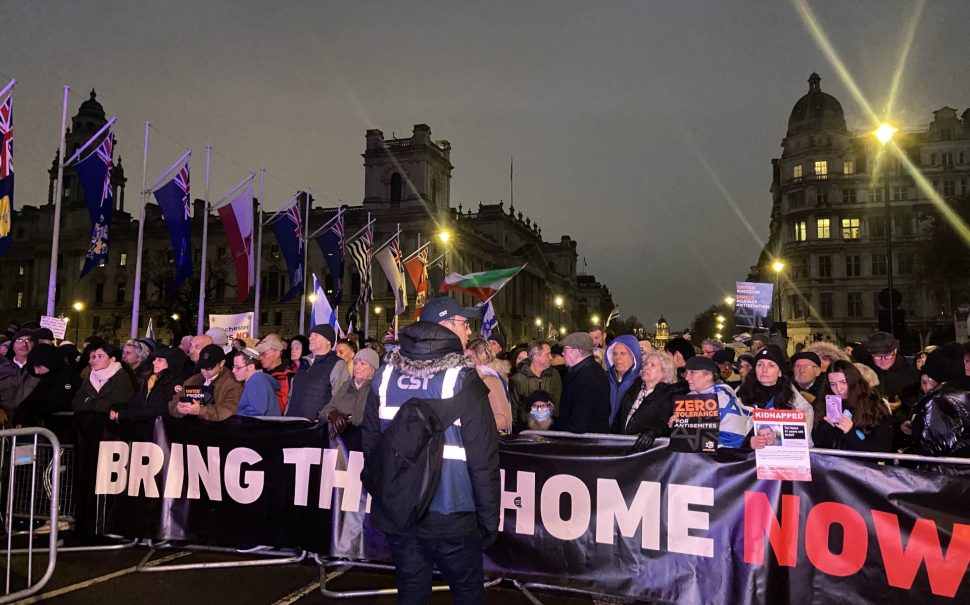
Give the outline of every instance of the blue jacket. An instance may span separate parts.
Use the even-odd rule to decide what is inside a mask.
[[[624,395],[642,371],[641,353],[639,343],[633,335],[621,335],[614,339],[607,348],[604,356],[608,376],[610,383],[610,409],[609,424],[613,426]],[[625,345],[630,351],[633,357],[634,363],[633,367],[623,376],[622,380],[618,380],[614,371],[613,358],[614,347],[619,343]]]
[[[254,374],[246,381],[239,404],[237,415],[242,416],[279,416],[279,407],[277,403],[276,393],[280,388],[279,382],[269,374],[259,371]]]

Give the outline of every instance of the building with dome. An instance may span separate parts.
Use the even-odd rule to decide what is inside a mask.
[[[749,278],[774,284],[776,276],[772,266],[777,259],[783,263],[775,307],[781,321],[786,322],[790,346],[822,338],[840,343],[864,339],[879,327],[889,328],[888,304],[897,303],[893,308],[894,332],[910,345],[908,351],[948,328],[952,338],[953,315],[961,304],[970,302],[970,278],[943,283],[928,272],[924,255],[935,218],[934,203],[916,184],[903,163],[888,151],[881,155],[881,144],[872,133],[875,125],[863,124],[850,131],[840,101],[822,90],[820,75],[810,74],[808,92],[794,103],[783,142],[781,157],[772,160],[770,236]],[[970,194],[970,112],[945,107],[933,112],[929,126],[901,125],[893,140],[946,202]],[[896,300],[888,297],[887,278],[891,266]]]
[[[669,325],[666,319],[662,315],[656,323],[656,330],[653,342],[654,347],[659,350],[664,350],[666,344],[670,338],[669,329]]]

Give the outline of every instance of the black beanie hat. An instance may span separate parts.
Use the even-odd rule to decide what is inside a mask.
[[[785,371],[787,367],[787,361],[782,351],[777,345],[769,344],[758,352],[754,357],[754,365],[756,366],[759,360],[766,359],[772,361],[783,371]]]
[[[28,354],[27,359],[28,364],[32,367],[40,365],[45,367],[52,372],[61,369],[64,364],[64,360],[53,345],[44,343],[34,346]]]

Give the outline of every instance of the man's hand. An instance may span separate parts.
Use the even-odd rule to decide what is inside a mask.
[[[200,404],[195,401],[179,401],[176,408],[179,413],[185,415],[199,415],[200,409]]]

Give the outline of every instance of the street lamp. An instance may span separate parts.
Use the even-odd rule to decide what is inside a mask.
[[[554,303],[557,309],[558,316],[557,317],[557,323],[562,324],[562,313],[565,301],[564,297],[560,295],[556,295],[554,299]]]
[[[538,338],[540,334],[540,330],[543,323],[542,319],[538,317],[536,317],[534,321],[534,323],[536,327],[536,338]]]
[[[593,314],[591,318],[591,323],[595,325],[600,323],[600,316],[596,314]]]
[[[77,301],[72,305],[76,313],[75,340],[75,345],[79,340],[79,336],[80,318],[79,320],[80,312],[84,309],[84,305],[81,301]]]
[[[376,317],[377,325],[376,324],[375,338],[379,339],[380,335],[380,326],[381,314],[384,309],[380,306],[375,306],[374,311]]]
[[[775,310],[777,321],[781,321],[781,293],[779,290],[779,277],[781,272],[784,268],[784,263],[779,260],[775,260],[772,265],[772,268],[775,272],[775,284],[774,288],[775,292],[776,308]]]
[[[729,307],[734,305],[735,301],[734,297],[727,295],[729,296],[725,296],[724,301],[725,305],[729,306]]]
[[[881,145],[879,155],[879,168],[883,182],[885,220],[887,287],[888,316],[889,320],[888,331],[894,335],[894,316],[893,259],[892,228],[889,183],[883,163],[886,145],[890,142],[898,129],[884,122],[873,133]]]
[[[448,245],[452,236],[449,231],[444,229],[437,233],[437,236],[443,248],[442,253],[442,270],[444,275],[448,276]]]
[[[171,319],[174,321],[178,322],[180,320],[180,316],[178,313],[174,313],[171,315]]]

